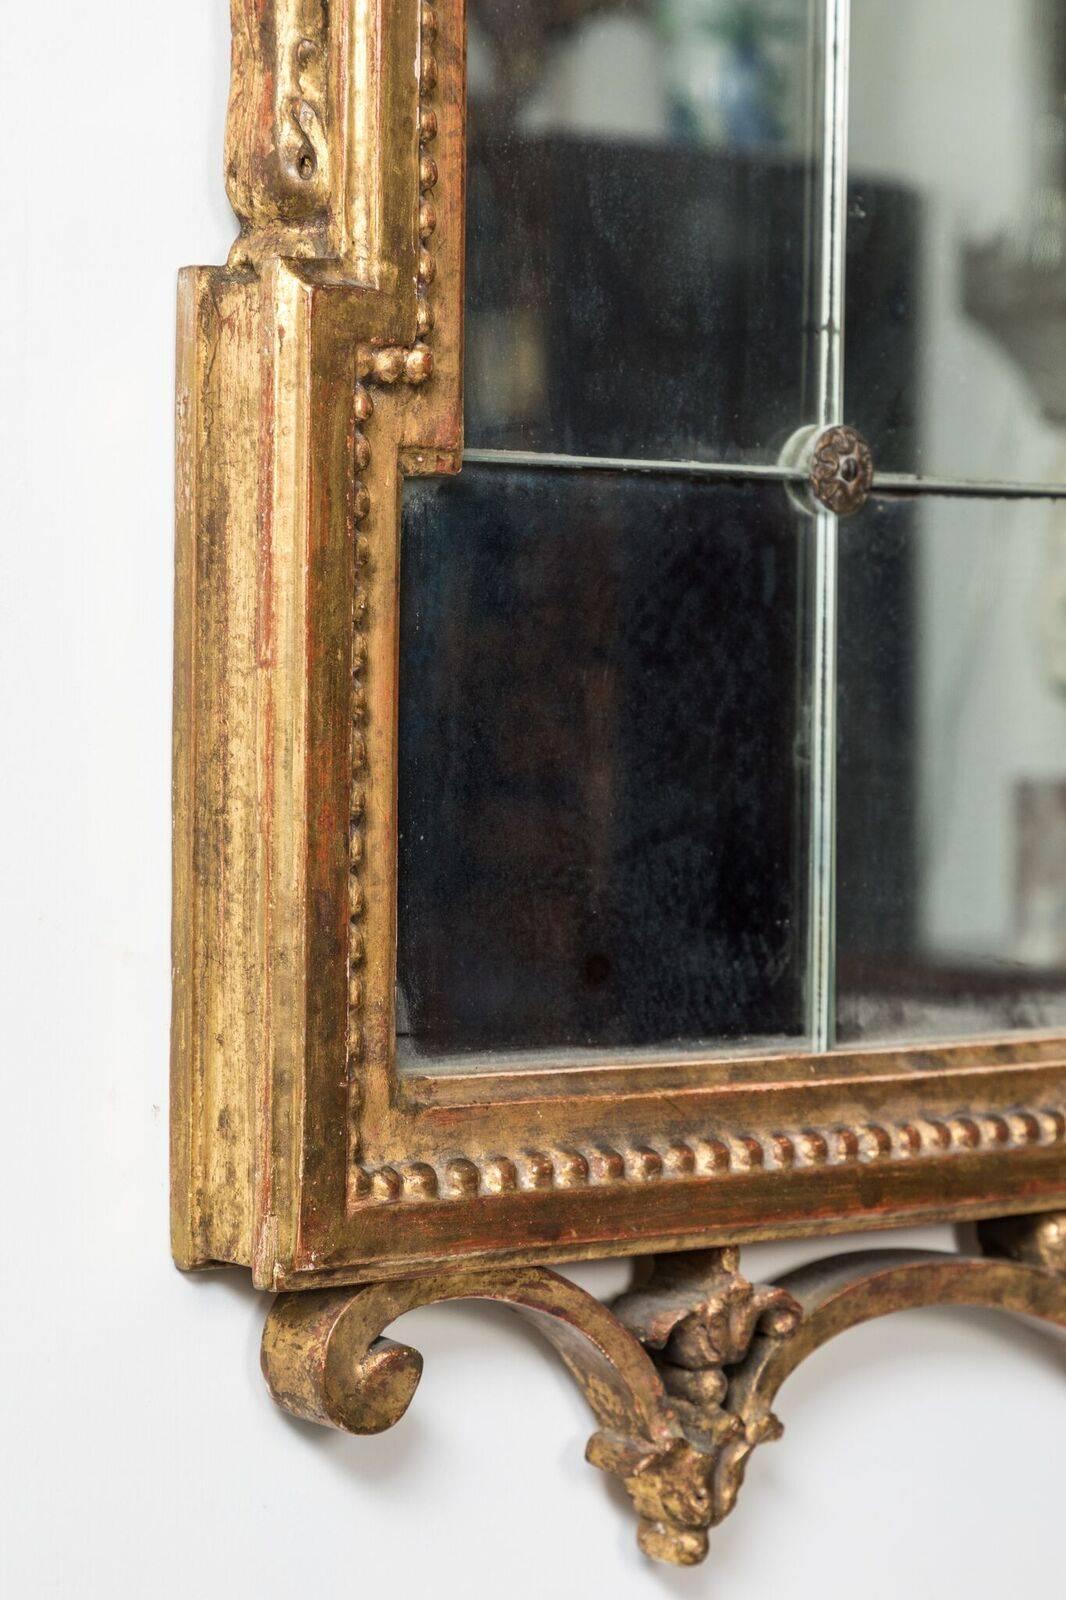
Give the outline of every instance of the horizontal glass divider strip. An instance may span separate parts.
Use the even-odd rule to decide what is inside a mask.
[[[709,477],[732,481],[749,480],[804,485],[808,475],[800,468],[766,464],[596,456],[504,449],[469,448],[464,451],[463,460],[473,465],[524,467],[539,469],[623,471]],[[914,474],[875,472],[871,493],[887,497],[941,497],[1003,499],[1066,499],[1066,484],[1042,484],[1033,482],[922,477]]]
[[[887,473],[875,471],[872,489],[873,494],[888,497],[938,497],[996,499],[1055,499],[1066,498],[1066,484],[1045,484],[1026,482],[940,478],[933,478],[907,474]]]
[[[588,456],[516,450],[467,448],[463,454],[464,462],[476,465],[526,467],[538,469],[623,471],[712,477],[736,481],[745,479],[786,483],[805,483],[806,475],[802,470],[778,465],[715,463],[706,463],[701,461]]]

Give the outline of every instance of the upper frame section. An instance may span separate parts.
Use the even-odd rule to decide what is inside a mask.
[[[242,227],[227,267],[187,269],[180,284],[178,344],[173,1151],[174,1243],[179,1264],[248,1263],[261,1287],[296,1287],[430,1269],[446,1261],[559,1259],[802,1232],[1046,1209],[1066,1204],[1066,1050],[1055,1040],[763,1061],[663,1063],[579,1071],[400,1079],[395,1068],[396,763],[400,495],[404,473],[456,471],[461,461],[465,20],[461,0],[233,0],[234,57],[226,181]]]
[[[427,450],[446,452],[447,459],[406,462],[409,472],[456,468],[461,441],[461,356],[464,222],[465,12],[463,0],[433,6],[413,0],[387,6],[380,0],[231,0],[232,72],[226,143],[226,188],[241,229],[228,259],[231,272],[260,271],[275,262],[298,263],[306,281],[364,291],[344,318],[347,333],[367,340],[362,372],[377,382],[423,384],[433,373],[432,401],[411,402],[407,437]]]
[[[274,257],[332,262],[355,282],[389,290],[414,276],[416,248],[406,187],[387,179],[408,169],[419,144],[418,107],[420,91],[435,84],[434,17],[415,5],[396,5],[386,11],[365,0],[232,0],[233,68],[226,150],[227,190],[242,230],[231,256],[233,267]],[[424,133],[432,140],[431,113],[427,111]]]

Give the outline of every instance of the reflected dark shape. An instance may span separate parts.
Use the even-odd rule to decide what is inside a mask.
[[[871,445],[876,471],[910,471],[920,449],[924,397],[919,383],[924,311],[922,286],[925,267],[922,204],[915,194],[901,187],[872,181],[858,174],[850,180],[846,249],[845,377],[846,419]]]
[[[669,477],[468,467],[459,479],[410,481],[405,490],[401,618],[399,955],[401,1059],[421,1063],[462,1052],[649,1048],[798,1035],[802,1032],[806,855],[800,699],[800,576],[806,529],[778,486],[734,486]]]
[[[792,433],[814,416],[808,321],[807,180],[803,164],[770,155],[530,135],[495,126],[480,137],[475,117],[471,131],[469,172],[466,402],[468,446],[663,460],[775,461]],[[919,205],[899,187],[865,183],[863,207],[853,215],[848,238],[848,417],[894,465],[908,455],[918,422],[914,354],[919,332]]]
[[[770,460],[807,417],[808,306],[813,278],[814,115],[818,24],[805,0],[781,0],[737,16],[713,1],[667,14],[646,0],[473,0],[468,145],[467,442],[471,446],[648,459]]]
[[[812,313],[817,278],[819,156],[806,86],[818,72],[816,29],[802,0],[764,10],[757,71],[735,37],[689,75],[648,6],[569,1],[481,0],[471,11],[483,48],[470,78],[466,397],[468,446],[609,457],[740,462],[774,462],[792,433],[816,417],[817,322]],[[919,248],[920,186],[883,181],[876,166],[851,183],[847,244],[847,419],[870,439],[882,470],[911,464],[917,450],[922,406],[915,355],[925,316]],[[684,97],[698,80],[730,107],[717,127]],[[722,7],[692,12],[697,50],[722,26]],[[589,30],[613,26],[608,50],[593,46]],[[755,101],[773,92],[775,115],[758,116]],[[744,140],[739,124],[763,134]]]
[[[805,175],[797,165],[732,155],[565,138],[508,136],[489,146],[478,139],[475,125],[470,148],[467,325],[467,425],[469,446],[670,460],[772,461],[805,416]]]
[[[843,1045],[957,1040],[1066,1025],[1066,702],[1057,668],[1059,647],[1035,598],[1063,583],[1063,556],[1047,540],[1049,508],[1039,501],[875,501],[840,529],[840,600],[838,832],[838,1040]]]
[[[838,978],[839,1042],[862,1038],[852,1015],[851,987],[878,982],[913,947],[916,935],[916,750],[918,710],[915,693],[915,521],[919,508],[901,502],[886,516],[879,501],[861,519],[840,525],[838,650],[837,885],[836,928],[838,956],[844,959]],[[855,530],[875,524],[878,535],[871,540]]]

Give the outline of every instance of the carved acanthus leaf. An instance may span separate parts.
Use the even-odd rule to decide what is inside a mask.
[[[795,1334],[802,1318],[800,1305],[784,1290],[752,1285],[739,1271],[739,1252],[734,1247],[656,1258],[649,1267],[638,1268],[639,1283],[613,1303],[614,1315],[650,1354],[682,1424],[684,1439],[666,1452],[628,1450],[601,1434],[589,1447],[589,1461],[621,1477],[641,1518],[639,1542],[647,1554],[682,1565],[702,1561],[707,1549],[707,1532],[732,1511],[751,1452],[761,1443],[781,1437],[781,1424],[768,1408],[743,1419],[727,1410],[728,1369],[746,1360],[757,1332],[777,1342]]]

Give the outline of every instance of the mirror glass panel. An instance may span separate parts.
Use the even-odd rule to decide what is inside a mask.
[[[466,463],[460,478],[406,483],[402,548],[398,1052],[408,1069],[532,1066],[918,1045],[1066,1026],[1066,492],[1066,209],[1066,8],[1049,0],[662,0],[471,0]],[[875,499],[847,523],[804,503],[802,473],[782,466],[781,448],[796,430],[844,420],[868,436],[876,468]]]
[[[839,668],[838,877],[838,1042],[907,1043],[1066,1027],[1066,502],[946,499],[874,503],[840,530],[841,635]]]
[[[466,368],[468,446],[616,458],[771,462],[808,415],[812,360],[808,337],[821,96],[818,8],[807,1],[672,0],[665,5],[604,0],[470,0]]]
[[[777,485],[729,485],[676,476],[470,467],[457,479],[408,482],[403,537],[400,782],[399,1051],[408,1065],[470,1065],[470,1054],[566,1050],[577,1065],[592,1054],[802,1045],[804,1022],[805,791],[799,602],[805,528]]]

